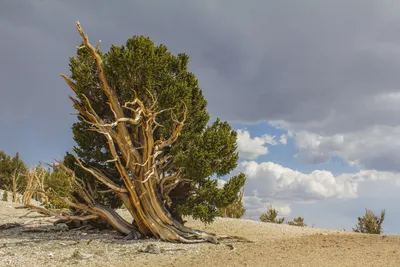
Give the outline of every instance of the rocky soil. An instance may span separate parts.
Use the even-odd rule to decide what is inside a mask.
[[[137,241],[121,239],[118,233],[108,230],[99,231],[94,229],[76,229],[68,231],[66,225],[53,225],[51,219],[35,213],[27,214],[27,210],[15,209],[19,204],[0,201],[0,266],[104,266],[266,266],[400,266],[400,237],[383,235],[368,235],[282,225],[270,224],[247,220],[218,218],[213,224],[206,226],[200,222],[192,220],[188,221],[187,226],[222,235],[227,235],[244,237],[253,242],[223,241],[220,245],[206,244],[185,245],[181,244],[172,244],[150,239]]]

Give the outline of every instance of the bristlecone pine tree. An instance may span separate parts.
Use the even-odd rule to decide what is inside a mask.
[[[238,199],[238,193],[245,183],[245,178],[243,174],[231,178],[222,189],[217,189],[217,181],[209,178],[213,175],[222,176],[227,174],[236,166],[238,158],[236,151],[236,134],[228,123],[217,121],[206,127],[209,116],[205,110],[206,104],[193,74],[187,71],[188,56],[181,54],[175,57],[168,53],[165,46],[156,47],[148,38],[136,37],[129,39],[125,47],[112,46],[108,54],[103,54],[90,44],[78,21],[76,26],[83,40],[82,44],[78,49],[78,56],[71,59],[71,77],[61,74],[78,98],[70,97],[78,114],[79,121],[73,128],[75,140],[80,147],[76,149],[75,163],[71,163],[71,155],[54,167],[63,170],[72,177],[75,190],[74,196],[63,198],[72,208],[87,212],[82,214],[58,214],[51,210],[35,209],[65,220],[85,220],[102,219],[120,232],[135,238],[143,236],[150,236],[167,241],[188,243],[203,242],[217,242],[217,238],[213,235],[191,229],[183,225],[171,212],[181,215],[190,214],[207,222],[217,215],[219,207],[226,206]],[[127,221],[115,212],[110,204],[114,203],[118,207],[116,199],[123,203],[132,216],[133,222]],[[110,197],[99,197],[101,188],[93,182],[93,178],[104,186]]]
[[[375,213],[368,209],[366,209],[366,213],[365,213],[364,217],[358,217],[358,223],[353,230],[354,232],[372,234],[381,234],[382,232],[382,224],[385,218],[385,210],[381,211],[380,217],[378,217]]]
[[[217,186],[217,181],[209,178],[228,175],[237,165],[238,157],[236,150],[236,132],[232,130],[228,123],[217,120],[207,127],[209,115],[206,109],[207,103],[203,96],[196,77],[188,71],[189,57],[184,54],[172,55],[164,45],[157,46],[148,38],[136,36],[127,40],[126,46],[112,46],[108,52],[104,54],[97,49],[95,51],[102,61],[103,74],[109,87],[117,96],[119,103],[127,106],[122,108],[125,116],[129,119],[144,113],[136,114],[129,103],[135,99],[134,89],[143,106],[156,112],[153,119],[149,120],[154,140],[167,140],[176,130],[180,133],[167,145],[159,148],[156,161],[160,161],[157,170],[159,176],[172,176],[163,182],[161,187],[163,198],[167,203],[166,208],[174,218],[182,222],[181,216],[191,216],[204,222],[211,222],[219,213],[219,209],[227,206],[236,200],[239,192],[245,181],[243,173],[231,178],[221,191]],[[71,79],[74,83],[76,96],[80,103],[86,103],[85,96],[90,100],[91,106],[104,121],[110,123],[115,121],[115,116],[110,106],[107,94],[102,90],[96,61],[84,43],[77,51],[77,56],[70,59]],[[117,185],[122,182],[120,173],[115,163],[109,160],[113,157],[106,136],[96,131],[89,131],[90,125],[81,113],[72,128],[77,147],[73,149],[84,166],[94,167]],[[123,204],[121,197],[114,193],[98,193],[109,190],[108,186],[100,182],[77,163],[72,154],[67,154],[63,162],[70,169],[83,181],[90,184],[95,194],[94,199],[99,203],[108,207],[117,208]],[[128,121],[118,123],[125,126],[139,154],[145,152],[140,147],[146,145],[141,124],[134,125]],[[177,129],[177,118],[181,119],[185,118],[184,124]],[[117,154],[122,155],[117,144]],[[131,156],[129,160],[136,160]],[[174,173],[176,178],[171,178]],[[123,163],[125,158],[121,157]]]
[[[296,217],[298,218],[294,218],[293,221],[288,221],[287,224],[289,225],[296,226],[305,227],[308,225],[304,223],[304,218],[302,217]]]
[[[274,223],[278,224],[282,224],[284,221],[285,220],[284,217],[278,219],[277,217],[278,215],[278,211],[270,205],[268,208],[266,213],[261,214],[260,219],[263,222]]]

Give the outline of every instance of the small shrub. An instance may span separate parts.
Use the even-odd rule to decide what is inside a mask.
[[[298,218],[294,218],[293,221],[288,221],[287,224],[289,225],[296,226],[305,227],[308,225],[304,223],[304,218],[302,217],[296,217]]]
[[[278,211],[270,205],[266,213],[261,214],[260,219],[263,222],[274,223],[278,224],[282,224],[284,221],[285,220],[284,217],[278,219],[277,217],[278,215]]]
[[[243,196],[244,194],[242,190],[239,194],[239,198],[234,202],[227,206],[223,208],[220,208],[220,212],[223,217],[234,218],[241,218],[244,214],[246,210],[243,205]]]
[[[69,208],[65,201],[60,198],[62,197],[66,197],[72,194],[73,188],[71,178],[63,171],[59,169],[55,169],[55,170],[47,175],[44,181],[44,186],[46,194],[49,203],[46,206],[50,208],[62,209],[63,208]]]
[[[382,232],[382,224],[385,218],[385,211],[384,209],[382,210],[379,219],[377,215],[370,210],[366,209],[366,213],[365,213],[364,217],[358,217],[358,223],[353,230],[354,232],[372,234],[381,234]]]

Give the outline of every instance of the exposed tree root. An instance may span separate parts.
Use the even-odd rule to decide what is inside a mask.
[[[254,243],[254,241],[252,241],[246,238],[237,236],[220,236],[219,235],[218,240],[222,242],[225,241],[235,242],[248,243]]]
[[[181,243],[200,243],[207,242],[215,244],[223,243],[228,242],[237,242],[252,243],[254,242],[245,238],[237,236],[218,236],[214,234],[191,229],[182,225],[177,226],[177,230],[182,236]],[[94,215],[73,215],[69,214],[65,211],[62,212],[58,210],[55,211],[32,205],[26,205],[22,206],[16,207],[16,209],[27,209],[33,212],[34,211],[46,216],[54,217],[58,219],[54,224],[63,223],[80,222],[78,223],[86,222],[90,225],[93,225],[93,222],[97,222],[97,225],[104,222],[100,216]],[[150,237],[152,236],[145,236],[139,232],[135,226],[132,223],[130,226],[132,230],[128,233],[124,232],[119,232],[124,236],[118,239],[129,240],[136,240]],[[117,214],[114,210],[108,208],[102,207],[112,214]],[[75,230],[84,228],[89,225],[81,225],[76,228],[72,228]],[[6,230],[8,226],[4,226]],[[4,228],[1,225],[0,229]],[[9,228],[13,227],[11,224]],[[15,227],[20,226],[16,225]],[[117,230],[122,228],[118,228]]]
[[[43,215],[57,218],[59,220],[55,223],[67,222],[72,221],[86,221],[96,219],[100,218],[98,217],[100,216],[94,215],[80,216],[72,215],[67,212],[63,211],[54,211],[40,207],[29,204],[23,206],[15,207],[17,209],[28,209],[28,210],[37,212]]]

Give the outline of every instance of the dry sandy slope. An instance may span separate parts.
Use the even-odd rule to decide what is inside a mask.
[[[188,226],[222,235],[235,235],[245,237],[255,242],[251,243],[225,242],[218,245],[206,244],[188,245],[164,243],[153,240],[133,241],[125,241],[116,239],[117,233],[108,231],[93,231],[88,230],[63,232],[61,227],[55,227],[44,221],[43,217],[33,213],[21,218],[27,211],[14,209],[14,204],[0,201],[0,225],[12,222],[25,223],[24,227],[19,227],[7,230],[0,230],[0,266],[400,266],[400,237],[394,236],[386,236],[366,235],[316,229],[294,227],[285,225],[276,225],[246,220],[226,219],[217,219],[215,223],[207,226],[195,221],[188,222]],[[150,244],[154,244],[163,250],[158,254],[143,253],[139,251]]]

